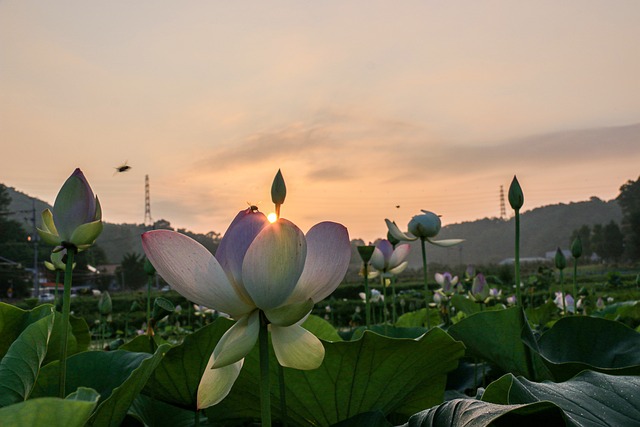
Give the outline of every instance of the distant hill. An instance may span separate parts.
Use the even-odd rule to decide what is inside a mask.
[[[612,220],[619,223],[623,217],[617,201],[603,201],[594,197],[587,201],[550,205],[534,209],[521,215],[521,257],[543,257],[547,251],[553,251],[558,247],[569,248],[571,232],[583,225],[605,224]],[[513,257],[514,233],[514,219],[506,220],[485,218],[485,219],[444,226],[437,239],[460,238],[466,239],[464,243],[452,248],[442,248],[429,245],[427,251],[429,261],[451,265],[496,263],[506,258]],[[111,263],[119,263],[123,255],[129,252],[142,253],[140,235],[149,228],[141,224],[117,224],[105,223],[105,229],[96,242],[101,246]],[[8,187],[12,202],[10,206],[11,211],[18,212],[11,216],[24,224],[27,231],[31,226],[32,209],[35,204],[37,225],[41,223],[40,212],[51,205]],[[414,242],[409,259],[411,268],[419,268],[421,264],[421,252],[418,244]]]

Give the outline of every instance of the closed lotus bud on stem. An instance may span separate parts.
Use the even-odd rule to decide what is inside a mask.
[[[149,258],[145,258],[144,267],[144,269],[145,273],[149,276],[153,276],[155,274],[156,270],[149,260],[147,259]]]
[[[286,187],[285,183],[280,168],[274,178],[271,189],[271,193],[272,201],[275,205],[277,218],[280,216],[280,206],[284,203],[286,196]]]
[[[107,291],[106,291],[101,294],[98,304],[98,308],[101,315],[107,315],[111,314],[112,310],[112,301],[110,295]]]
[[[561,249],[558,247],[556,252],[554,262],[555,260],[555,265],[559,270],[563,270],[566,266],[566,258]]]
[[[510,205],[514,210],[519,210],[523,206],[524,200],[524,195],[516,176],[515,175],[511,183],[508,193],[508,197]]]
[[[580,237],[576,237],[573,241],[571,247],[571,252],[573,257],[575,258],[579,258],[582,254],[583,249],[582,248],[582,243]]]

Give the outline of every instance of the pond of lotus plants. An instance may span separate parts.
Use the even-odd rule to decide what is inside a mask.
[[[91,246],[102,230],[102,207],[79,168],[63,185],[52,210],[43,212],[42,240],[54,247],[52,259],[65,274],[61,311],[46,303],[27,310],[0,302],[0,425],[5,426],[270,426],[508,426],[512,425],[587,426],[640,426],[640,333],[619,320],[640,318],[640,305],[634,299],[604,306],[578,291],[579,276],[534,304],[517,286],[513,295],[492,289],[484,276],[470,268],[460,277],[445,271],[429,271],[428,254],[433,247],[460,244],[460,239],[438,240],[439,216],[425,210],[410,220],[406,231],[388,219],[388,239],[358,249],[362,264],[361,302],[353,312],[351,329],[332,325],[332,310],[326,302],[342,282],[350,262],[351,248],[346,226],[323,221],[304,233],[292,222],[279,216],[287,191],[279,170],[270,189],[277,217],[269,219],[255,208],[240,211],[225,233],[215,256],[191,238],[169,230],[154,230],[141,236],[149,275],[158,274],[205,315],[215,309],[215,320],[181,336],[176,342],[167,342],[156,332],[157,322],[175,309],[162,297],[148,303],[146,328],[138,336],[109,351],[92,350],[92,333],[85,319],[71,315],[70,293],[74,256]],[[395,282],[407,265],[408,241],[420,241],[424,287],[413,291],[414,307],[405,308]],[[520,283],[518,214],[525,197],[515,177],[508,196],[516,215],[514,283]],[[97,305],[104,316],[111,314],[111,301],[106,294]],[[574,269],[582,253],[579,240],[571,246]],[[561,272],[568,264],[561,252],[554,263]],[[435,279],[437,288],[427,286],[428,279]],[[311,314],[323,309],[325,317]]]

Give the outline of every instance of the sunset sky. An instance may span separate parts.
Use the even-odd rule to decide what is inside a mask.
[[[224,231],[235,214],[249,202],[269,213],[271,180],[280,167],[289,190],[282,214],[305,230],[320,220],[333,220],[347,225],[352,238],[374,239],[386,235],[384,217],[396,220],[402,227],[422,208],[441,214],[443,225],[500,215],[500,185],[506,190],[515,173],[525,192],[525,210],[552,203],[614,198],[623,182],[640,176],[640,1],[327,1],[216,2],[212,1],[0,1],[0,182],[51,203],[65,179],[79,166],[101,199],[106,222],[141,223],[144,218],[145,174],[151,178],[151,216],[197,232]],[[127,161],[131,171],[114,175],[114,168]]]

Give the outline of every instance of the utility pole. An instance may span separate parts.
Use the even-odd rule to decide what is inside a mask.
[[[145,207],[144,224],[147,225],[153,225],[153,222],[150,211],[150,189],[149,176],[145,174]]]

